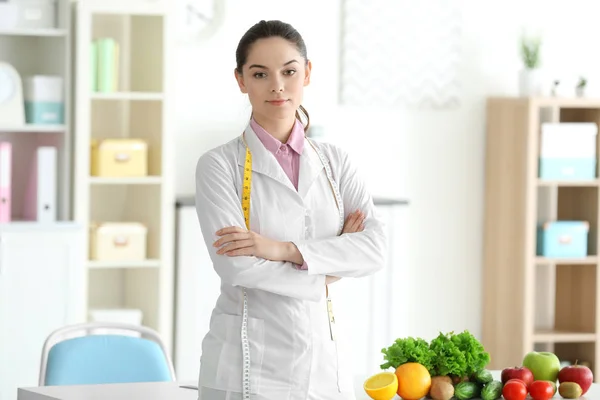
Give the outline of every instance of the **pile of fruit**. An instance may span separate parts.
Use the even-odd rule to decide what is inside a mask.
[[[496,400],[502,397],[507,400],[525,400],[528,396],[535,400],[548,400],[556,394],[557,390],[561,397],[568,399],[576,399],[587,392],[593,381],[593,375],[589,368],[577,364],[560,369],[559,359],[553,353],[543,352],[531,352],[524,357],[522,366],[506,368],[501,372],[501,380],[494,380],[490,371],[485,368],[491,359],[482,344],[467,331],[457,334],[451,333],[441,334],[429,343],[419,338],[398,339],[388,348],[382,350],[386,362],[380,366],[383,370],[394,369],[375,374],[365,381],[364,390],[373,400],[390,400],[398,396],[405,400],[417,400],[425,397],[435,400],[449,400],[453,398],[464,400],[480,398],[484,400]],[[557,388],[556,383],[557,379],[561,385]]]
[[[586,393],[592,385],[593,379],[593,373],[587,366],[579,365],[569,365],[561,368],[559,358],[551,352],[530,352],[524,356],[522,365],[503,369],[501,375],[503,387],[502,396],[507,400],[525,400],[528,394],[534,400],[547,400],[555,396],[557,389],[560,396],[566,399],[577,399]],[[558,389],[556,383],[558,379],[559,384]]]

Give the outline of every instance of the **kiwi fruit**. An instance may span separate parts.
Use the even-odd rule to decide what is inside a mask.
[[[452,379],[446,376],[434,376],[431,380],[431,387],[429,392],[429,396],[434,400],[448,400],[452,398],[454,394],[454,387],[452,383]]]
[[[569,399],[576,399],[582,396],[582,389],[578,383],[572,382],[564,382],[559,385],[558,391],[560,395],[564,398]]]

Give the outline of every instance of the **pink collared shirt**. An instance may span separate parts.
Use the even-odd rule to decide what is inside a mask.
[[[290,135],[286,143],[282,143],[271,135],[252,118],[250,122],[251,127],[267,150],[273,154],[280,165],[296,189],[298,189],[299,169],[300,156],[304,149],[304,127],[300,121],[296,119]],[[309,269],[305,261],[299,269],[305,270]]]
[[[296,119],[287,143],[282,143],[271,135],[252,118],[250,122],[252,128],[267,150],[273,154],[284,171],[296,189],[298,189],[299,166],[300,156],[304,149],[304,127],[300,121]]]

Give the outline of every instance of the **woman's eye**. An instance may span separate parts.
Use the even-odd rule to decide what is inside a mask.
[[[287,75],[291,75],[295,74],[296,71],[292,69],[290,70],[288,70],[284,72]]]
[[[267,75],[263,72],[258,72],[253,75],[256,78],[263,78]]]

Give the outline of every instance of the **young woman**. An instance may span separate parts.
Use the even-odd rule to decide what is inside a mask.
[[[338,338],[344,334],[335,330],[334,303],[329,296],[328,286],[342,278],[367,276],[384,267],[385,243],[383,224],[376,216],[372,199],[345,152],[336,146],[312,141],[304,136],[310,117],[302,106],[303,88],[310,83],[311,66],[303,39],[293,27],[279,21],[262,21],[249,29],[240,40],[236,53],[235,77],[242,93],[247,94],[252,107],[252,118],[239,137],[204,154],[197,164],[196,206],[201,229],[216,272],[221,278],[221,292],[212,314],[209,332],[203,340],[198,395],[204,400],[239,399],[275,400],[354,400],[352,377],[342,357],[352,351],[338,348]]]

